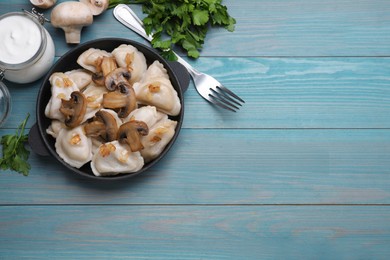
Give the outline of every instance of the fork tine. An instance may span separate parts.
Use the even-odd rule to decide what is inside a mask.
[[[229,95],[229,94],[224,91],[221,87],[217,86],[215,89],[211,88],[210,89],[211,91],[215,93],[219,96],[221,97],[222,96],[223,98],[228,100],[239,106],[242,106],[242,104],[238,102],[238,101],[234,99],[230,96]]]
[[[210,102],[221,107],[231,111],[234,112],[240,108],[236,106],[231,103],[230,103],[224,99],[218,96],[211,94],[209,94],[210,99],[208,99]]]
[[[235,112],[236,112],[236,111],[229,107],[223,104],[218,101],[213,99],[214,98],[210,98],[209,100],[208,98],[208,101],[215,105],[219,106],[230,111]]]
[[[217,88],[222,90],[224,91],[236,99],[243,103],[244,103],[246,102],[230,90],[222,85],[218,86],[217,87]]]

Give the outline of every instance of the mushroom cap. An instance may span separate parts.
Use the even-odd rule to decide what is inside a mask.
[[[39,8],[46,9],[47,9],[53,6],[57,1],[58,0],[30,0],[30,3]]]
[[[80,2],[74,1],[67,1],[59,4],[54,7],[51,13],[51,24],[55,27],[80,26],[90,25],[93,21],[93,17],[92,13],[86,4]]]
[[[109,4],[109,0],[81,0],[79,1],[87,5],[90,9],[93,15],[98,15],[105,11],[108,8]]]
[[[102,105],[105,109],[106,108],[115,110],[120,118],[124,118],[128,116],[129,115],[131,111],[135,110],[137,108],[137,104],[136,95],[133,88],[131,86],[127,87],[128,86],[120,84],[118,85],[123,87],[118,87],[118,89],[114,91],[106,93],[103,96],[103,100]]]
[[[118,130],[118,140],[120,143],[129,145],[130,149],[132,152],[136,152],[141,150],[145,147],[142,144],[141,140],[141,136],[145,136],[149,134],[149,129],[146,123],[142,121],[134,120],[132,120],[121,125]]]
[[[65,118],[65,125],[71,128],[72,128],[76,127],[80,125],[83,119],[86,112],[87,102],[86,98],[83,93],[79,91],[75,91],[71,93],[71,96],[69,100],[66,100],[62,99],[62,105],[60,109],[60,112],[64,114]]]
[[[101,136],[105,141],[109,142],[115,140],[116,140],[117,136],[118,127],[117,122],[113,115],[112,116],[109,112],[102,110],[101,110],[96,113],[94,118],[92,122],[86,124],[84,128],[87,136],[92,136],[96,137]]]
[[[125,84],[131,87],[128,81],[131,77],[131,73],[128,69],[120,67],[115,69],[114,69],[111,71],[106,75],[105,76],[105,84],[106,88],[110,91],[114,91],[117,87],[118,84]]]

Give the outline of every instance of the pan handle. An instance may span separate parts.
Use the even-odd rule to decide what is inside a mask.
[[[190,81],[190,76],[187,70],[183,65],[176,61],[168,61],[169,64],[175,73],[179,81],[180,88],[181,88],[183,93],[188,89]]]
[[[39,130],[37,124],[34,124],[31,128],[29,132],[28,138],[28,142],[32,150],[37,154],[43,156],[47,156],[50,154],[49,153],[39,132]]]

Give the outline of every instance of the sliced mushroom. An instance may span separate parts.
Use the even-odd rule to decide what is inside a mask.
[[[103,95],[103,100],[102,105],[103,107],[115,110],[120,118],[124,118],[128,116],[131,112],[137,108],[137,102],[135,93],[132,87],[125,84],[119,84],[117,91],[108,92]]]
[[[65,125],[71,128],[73,128],[81,124],[83,119],[86,112],[87,105],[87,101],[84,95],[79,91],[75,91],[73,92],[72,92],[69,100],[66,100],[62,99],[62,107],[61,105],[60,111],[65,117]]]
[[[145,122],[136,120],[133,120],[123,124],[119,127],[118,134],[118,141],[123,144],[125,144],[125,143],[129,145],[131,151],[134,152],[142,150],[144,147],[141,142],[141,136],[145,136],[148,135],[149,131],[148,127]]]
[[[108,75],[113,71],[118,68],[117,64],[114,57],[112,57],[104,56],[100,58],[95,62],[96,72],[93,74],[92,79],[96,84],[105,86],[105,80],[107,76]]]
[[[110,72],[105,78],[105,84],[106,88],[110,91],[114,91],[119,83],[125,84],[129,85],[128,80],[130,79],[131,75],[131,74],[128,69],[124,68],[116,68],[116,69]]]
[[[102,72],[96,72],[98,73],[93,73],[92,76],[92,80],[96,85],[103,86],[105,85],[105,77],[104,77]]]
[[[116,119],[110,113],[106,111],[100,110],[95,115],[92,122],[87,123],[84,128],[85,131],[87,136],[96,137],[102,137],[106,142],[110,142],[116,140],[117,138],[118,127]]]

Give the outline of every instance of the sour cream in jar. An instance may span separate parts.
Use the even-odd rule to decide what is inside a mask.
[[[49,70],[53,63],[54,59],[55,50],[53,41],[50,35],[42,25],[35,18],[28,14],[21,12],[14,12],[0,16],[0,69],[4,72],[4,76],[7,80],[18,83],[27,83],[32,82],[40,78]]]

